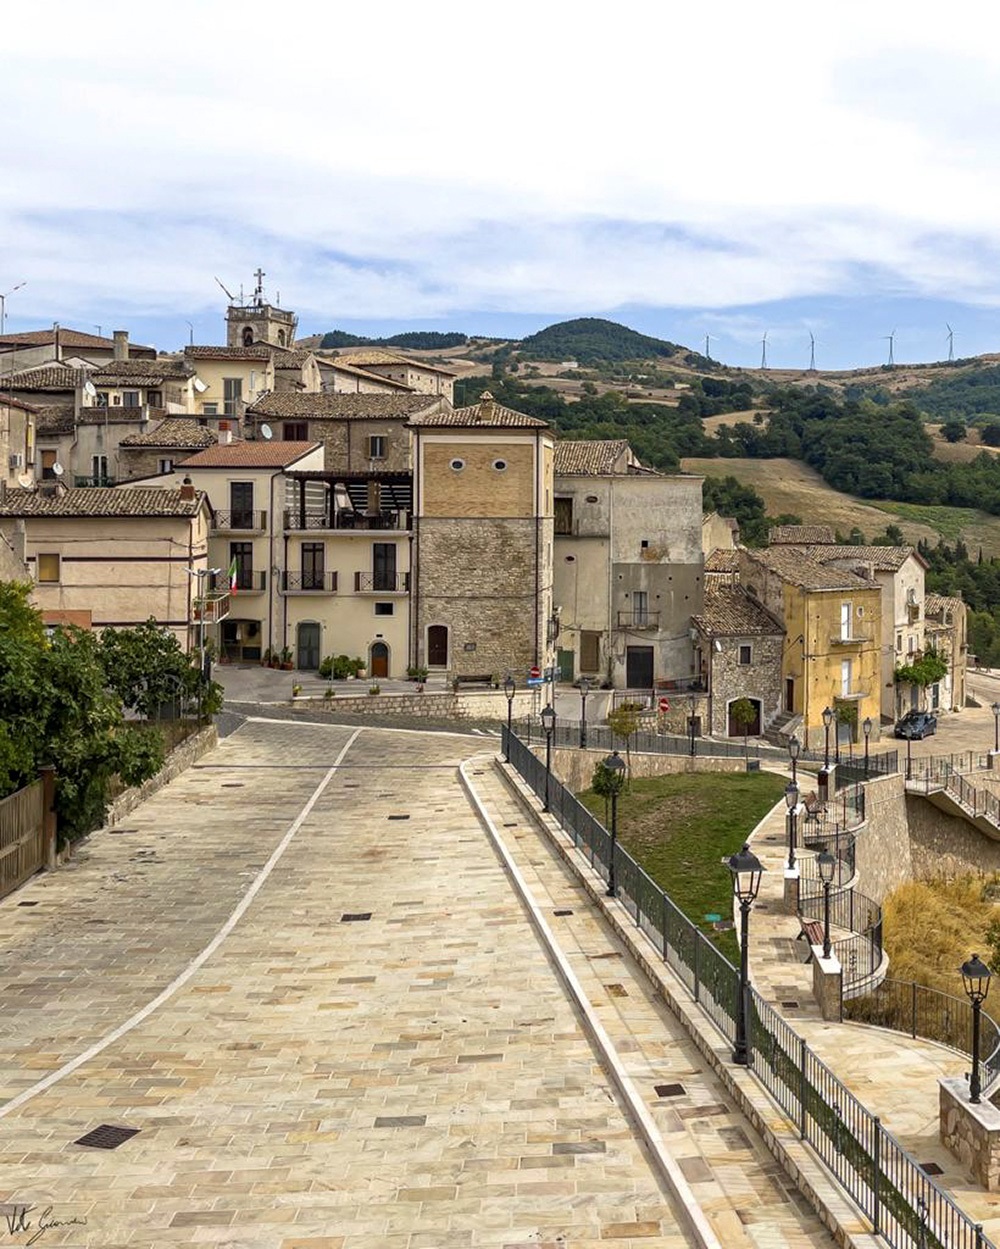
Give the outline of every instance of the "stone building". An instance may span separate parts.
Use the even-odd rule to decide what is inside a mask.
[[[454,381],[456,374],[451,370],[432,364],[427,361],[374,347],[350,348],[336,357],[334,365],[350,365],[387,380],[405,385],[410,391],[445,398],[449,403],[453,402]]]
[[[413,436],[414,497],[410,651],[415,664],[459,674],[504,676],[508,670],[522,681],[532,666],[547,667],[554,659],[552,580],[553,522],[553,439],[547,423],[496,404],[487,391],[476,405],[414,414],[408,422]]]
[[[122,438],[118,448],[119,478],[123,482],[172,472],[175,465],[200,451],[217,444],[219,435],[210,428],[191,418],[170,417],[141,432],[132,433]]]
[[[35,476],[35,448],[37,409],[32,405],[5,395],[0,394],[0,486],[18,487],[32,484]]]
[[[259,268],[255,274],[256,283],[253,296],[249,303],[231,301],[227,311],[227,347],[232,348],[249,348],[257,344],[269,345],[281,348],[293,348],[297,326],[297,318],[295,314],[272,304],[265,298],[263,284],[264,273]]]
[[[941,682],[931,686],[927,693],[927,706],[934,711],[944,710],[959,711],[965,706],[968,647],[967,640],[967,604],[959,597],[926,594],[924,600],[924,626],[926,642],[948,665],[948,672]]]
[[[331,393],[362,393],[373,394],[412,393],[412,388],[404,382],[394,380],[354,365],[345,363],[340,357],[316,357],[321,377],[321,390]]]
[[[0,378],[11,373],[66,361],[96,365],[105,364],[128,356],[134,359],[154,360],[157,354],[154,348],[131,343],[127,331],[115,331],[112,338],[55,325],[49,329],[0,335]]]
[[[651,690],[656,683],[670,682],[675,688],[697,677],[690,637],[690,616],[702,606],[701,477],[661,474],[643,468],[625,440],[557,442],[555,449],[554,594],[559,616],[559,668],[563,681],[582,675],[634,689]]]
[[[708,698],[707,732],[716,736],[742,736],[744,728],[732,719],[732,704],[745,697],[756,708],[757,719],[747,730],[751,735],[759,734],[783,709],[782,663],[784,639],[784,625],[737,585],[711,583],[706,586],[702,610],[691,617],[696,636],[696,662]]]

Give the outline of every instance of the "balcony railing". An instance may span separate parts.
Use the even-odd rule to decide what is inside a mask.
[[[362,593],[406,593],[409,589],[409,573],[355,572],[355,592]]]
[[[337,572],[321,572],[317,571],[289,572],[285,571],[282,576],[282,590],[286,593],[331,593],[337,591]]]
[[[659,626],[660,611],[641,611],[618,611],[617,616],[618,628],[643,629],[657,630]]]
[[[318,530],[332,531],[371,530],[407,530],[410,516],[404,511],[382,513],[369,515],[345,509],[339,510],[331,517],[328,511],[307,511],[303,514],[297,509],[286,509],[284,523],[285,530],[295,531]]]
[[[260,593],[266,591],[266,571],[237,570],[234,592],[247,594]]]
[[[84,476],[74,475],[74,487],[79,488],[108,487],[114,487],[117,483],[117,479],[113,477],[104,475],[92,476]],[[55,480],[57,475],[53,474],[51,479]]]
[[[213,530],[232,531],[261,531],[266,530],[267,522],[267,512],[250,509],[237,509],[233,510],[216,510],[212,524]]]
[[[195,598],[193,605],[193,617],[196,622],[203,622],[207,624],[217,623],[225,619],[229,615],[230,605],[230,594],[229,589],[223,590],[214,590]]]
[[[862,645],[872,640],[871,631],[862,629],[864,630],[855,630],[848,634],[839,633],[831,636],[831,644],[835,646],[847,646]]]

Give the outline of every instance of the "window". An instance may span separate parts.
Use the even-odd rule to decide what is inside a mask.
[[[224,392],[224,408],[223,415],[228,416],[239,416],[242,399],[242,378],[223,378]]]
[[[573,531],[573,498],[555,498],[554,529],[555,534],[571,535]]]
[[[897,632],[896,637],[896,644],[895,648],[898,653],[902,653],[902,634]]]
[[[91,457],[92,478],[94,485],[104,485],[108,480],[108,459],[106,455],[95,455]]]
[[[501,472],[506,471],[507,467],[507,462],[502,459],[493,460],[493,467],[496,471]]]
[[[230,482],[230,524],[233,529],[253,529],[254,518],[253,501],[253,482]]]
[[[851,638],[851,602],[842,602],[840,606],[840,636],[842,640],[847,640]]]
[[[60,568],[61,558],[58,553],[39,553],[37,557],[36,567],[37,571],[37,582],[42,583],[58,583],[60,579]]]
[[[465,461],[460,458],[451,459],[450,465],[451,469],[456,472],[459,472],[463,470],[465,466]]]
[[[282,347],[286,346],[286,335],[284,329],[279,329],[277,335],[278,341],[278,345]]]
[[[372,459],[384,459],[386,453],[385,438],[382,434],[377,436],[370,436],[368,439],[368,456]]]
[[[300,421],[302,422],[283,422],[282,437],[284,441],[308,441],[308,422]]]
[[[908,645],[907,643],[908,654],[913,654],[916,649],[916,639],[912,634],[908,638]]]
[[[648,592],[644,591],[634,591],[632,595],[633,624],[637,626],[644,626],[648,621]]]
[[[158,462],[158,471],[163,474],[172,472],[173,468],[173,460],[169,458],[161,458]]]
[[[235,562],[235,572],[236,576],[235,585],[236,591],[253,589],[253,542],[242,541],[229,543],[230,559],[230,567]]]
[[[589,673],[598,672],[600,665],[599,655],[600,647],[600,633],[596,631],[589,631],[583,630],[580,635],[580,671]]]
[[[373,543],[373,575],[372,588],[377,591],[394,591],[396,587],[397,576],[396,571],[396,545],[392,543]]]
[[[852,662],[849,658],[841,661],[841,695],[844,697],[849,697],[851,693]]]
[[[125,390],[122,395],[122,406],[128,408],[137,408],[141,406],[140,401],[140,392],[136,390]]]
[[[153,407],[162,407],[162,392],[158,390],[151,390],[147,392],[147,403]]]
[[[206,402],[203,406],[203,415],[208,416],[218,416],[218,404],[214,402]]]
[[[105,408],[109,406],[109,396],[107,391],[99,391],[96,397],[96,406]]]
[[[750,644],[739,644],[739,656],[738,661],[740,665],[750,665],[752,662],[752,648]]]
[[[247,326],[242,329],[242,343],[244,347],[249,347],[253,345],[254,339],[252,327]]]
[[[301,545],[301,574],[303,590],[324,589],[325,567],[325,547],[323,543],[306,542]]]
[[[374,614],[377,616],[392,616],[394,613],[394,604],[391,602],[375,602],[374,607]]]

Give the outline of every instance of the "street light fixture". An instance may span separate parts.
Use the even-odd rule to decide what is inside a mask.
[[[797,736],[793,735],[789,741],[787,747],[791,763],[792,775],[792,783],[797,784],[797,762],[801,749],[801,744]]]
[[[740,904],[741,923],[740,976],[736,1023],[736,1032],[733,1059],[735,1064],[749,1066],[747,1038],[747,1012],[749,985],[748,956],[749,912],[759,890],[763,868],[760,862],[750,849],[749,844],[745,844],[740,852],[730,857],[728,865],[732,875],[734,896]]]
[[[505,762],[509,762],[510,752],[510,740],[512,729],[512,710],[513,702],[516,690],[516,683],[511,673],[508,673],[503,685],[503,689],[508,702],[507,721],[507,737],[505,743]]]
[[[581,698],[580,745],[581,749],[586,748],[587,742],[586,700],[591,688],[591,681],[589,677],[584,676],[579,679],[579,686]]]
[[[799,789],[794,778],[785,789],[785,799],[788,810],[787,818],[789,851],[788,856],[788,871],[795,870],[796,859],[795,855],[796,843],[796,810],[799,798]]]
[[[995,741],[994,752],[1000,752],[1000,702],[994,702],[991,706],[991,710],[994,716],[995,724]]]
[[[963,964],[960,969],[965,991],[971,1001],[973,1016],[972,1043],[972,1069],[970,1079],[970,1102],[977,1105],[980,1101],[981,1088],[979,1055],[980,1049],[980,1025],[981,1007],[988,994],[991,977],[990,969],[979,959],[978,954],[973,954],[970,960]]]
[[[14,286],[7,292],[0,295],[0,336],[5,332],[5,310],[6,300],[9,296],[25,286],[27,281],[21,281]]]
[[[823,850],[818,857],[817,864],[824,891],[824,922],[823,959],[829,959],[831,952],[830,923],[830,892],[836,867],[836,858],[827,850]]]
[[[864,776],[866,781],[869,777],[869,747],[870,737],[873,727],[873,722],[871,717],[866,717],[862,724],[865,742],[864,747]]]
[[[606,896],[616,898],[616,884],[615,863],[617,840],[617,801],[624,783],[626,766],[618,751],[614,752],[603,760],[603,766],[608,775],[611,804],[611,842],[608,869],[608,885]]]
[[[834,717],[834,713],[828,705],[822,712],[822,719],[825,733],[824,764],[825,769],[829,769],[829,742],[830,728]]]
[[[546,765],[543,812],[548,812],[550,808],[550,787],[552,742],[556,721],[556,713],[550,702],[539,714],[546,737]]]

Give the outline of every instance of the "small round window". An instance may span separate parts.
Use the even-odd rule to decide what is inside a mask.
[[[457,472],[462,471],[465,466],[465,461],[460,458],[455,458],[450,463],[451,469]]]
[[[502,459],[493,460],[493,467],[496,471],[501,472],[505,471],[507,468],[507,462]]]

